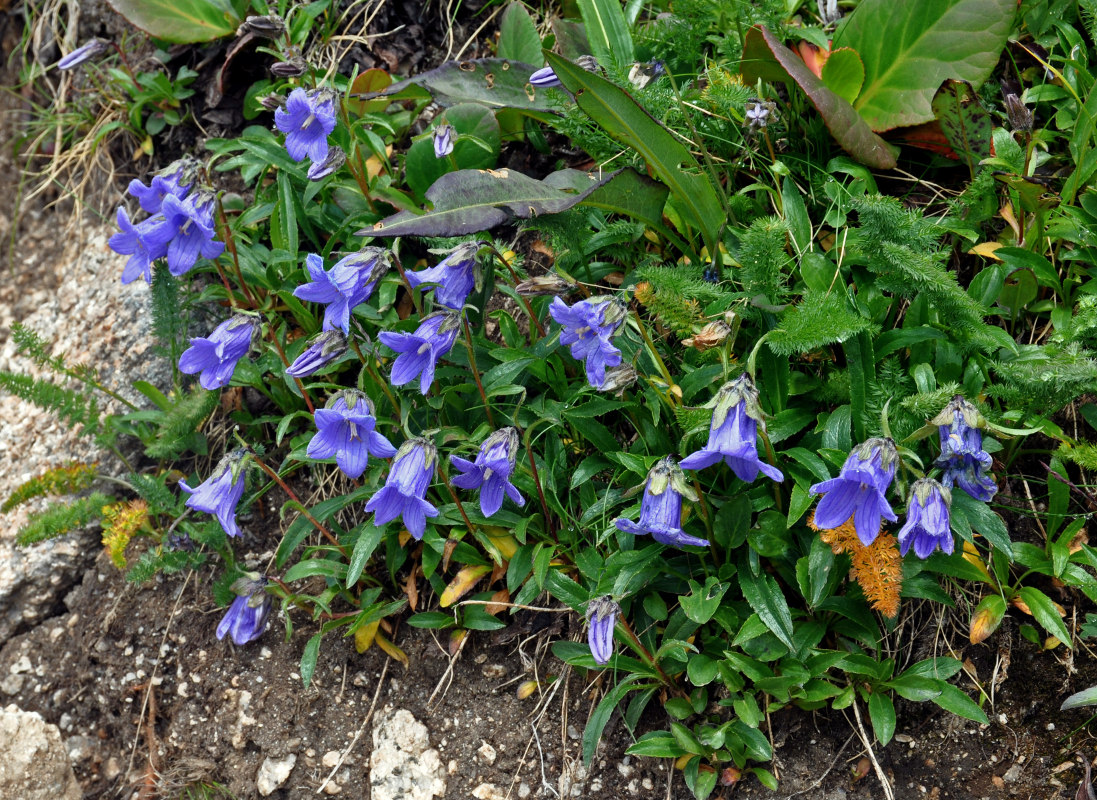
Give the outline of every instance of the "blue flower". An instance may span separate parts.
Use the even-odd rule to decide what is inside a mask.
[[[738,378],[722,386],[712,401],[715,407],[711,423],[708,441],[701,450],[683,459],[680,466],[684,469],[703,469],[723,460],[742,481],[751,482],[761,473],[776,481],[783,481],[784,476],[780,470],[762,461],[759,457],[757,447],[757,425],[762,416],[758,401],[758,393],[748,373],[744,374]]]
[[[614,600],[609,595],[589,601],[586,615],[588,622],[588,640],[592,655],[597,664],[604,665],[608,663],[613,653],[613,636],[617,620],[621,610],[618,604]]]
[[[468,296],[477,286],[480,281],[479,266],[476,253],[484,246],[484,242],[474,241],[461,244],[436,266],[417,272],[406,272],[407,281],[412,288],[425,284],[435,284],[434,300],[441,305],[456,311],[461,310]]]
[[[532,73],[529,78],[529,83],[535,87],[542,88],[554,88],[562,85],[557,75],[551,67],[546,66]]]
[[[237,363],[249,351],[254,333],[259,323],[255,317],[244,315],[235,315],[217,326],[207,338],[191,338],[189,347],[181,356],[179,362],[180,371],[187,374],[201,373],[199,381],[203,388],[210,390],[225,386],[231,378]]]
[[[169,271],[176,276],[181,276],[193,268],[199,257],[211,259],[220,256],[226,247],[222,242],[214,240],[213,196],[205,193],[189,195],[181,200],[172,194],[164,195],[161,210],[164,220],[157,225],[159,237],[170,236],[166,254]]]
[[[380,248],[369,247],[345,257],[336,263],[329,271],[325,271],[320,256],[313,254],[306,255],[306,265],[311,281],[294,289],[294,296],[304,300],[326,304],[323,326],[324,330],[340,329],[349,336],[349,324],[351,311],[370,296],[382,276],[388,271],[390,264],[387,251]]]
[[[956,395],[945,408],[931,423],[939,426],[941,453],[934,465],[943,469],[942,484],[950,489],[957,485],[974,499],[988,503],[997,491],[997,486],[992,476],[984,473],[992,464],[992,457],[982,448],[982,432],[980,427],[984,422],[977,408],[960,395]]]
[[[299,378],[309,376],[343,356],[347,350],[347,338],[341,331],[336,329],[322,332],[312,337],[303,351],[286,369],[286,374],[292,377]]]
[[[237,595],[233,602],[218,626],[216,634],[219,641],[228,633],[236,646],[242,646],[259,638],[264,631],[272,605],[273,599],[265,590],[266,578],[254,573],[248,573],[233,583],[232,588]]]
[[[311,181],[318,181],[332,174],[342,167],[346,161],[346,154],[341,148],[337,147],[330,148],[328,156],[322,162],[315,162],[311,164],[307,172],[307,178]]]
[[[155,215],[161,211],[164,198],[170,195],[182,200],[187,196],[197,177],[199,162],[192,157],[188,156],[177,160],[153,177],[149,186],[145,186],[139,179],[133,179],[128,186],[128,193],[139,201],[143,211]]]
[[[950,526],[950,512],[951,492],[934,479],[922,478],[912,484],[907,511],[907,520],[898,533],[898,538],[901,554],[905,556],[913,544],[917,558],[926,559],[939,547],[946,555],[954,551],[954,541]]]
[[[82,45],[61,59],[56,67],[62,71],[69,70],[98,56],[110,49],[111,45],[105,40],[93,38]]]
[[[584,363],[588,382],[593,388],[601,388],[605,379],[606,368],[621,364],[621,352],[610,342],[624,318],[625,310],[622,304],[611,298],[584,299],[569,307],[559,297],[555,297],[550,306],[550,314],[555,321],[564,327],[560,335],[560,343],[569,346],[572,357]]]
[[[236,510],[245,489],[246,469],[245,450],[238,449],[224,457],[207,480],[193,490],[184,480],[179,482],[180,488],[190,495],[185,504],[187,507],[215,515],[227,535],[233,537],[241,535],[235,518]]]
[[[392,366],[390,381],[393,386],[401,386],[420,376],[420,391],[424,396],[428,393],[433,381],[437,360],[450,351],[456,339],[460,324],[458,314],[447,311],[434,313],[423,318],[414,333],[398,333],[382,332],[377,335],[380,341],[399,354]]]
[[[894,477],[898,463],[898,455],[891,439],[872,438],[853,449],[840,471],[839,477],[813,485],[809,492],[823,495],[815,511],[813,523],[819,529],[835,529],[853,517],[855,529],[861,542],[867,546],[875,540],[881,528],[881,517],[893,522],[898,520],[886,498],[886,492]]]
[[[374,525],[383,526],[400,515],[408,532],[417,540],[421,540],[424,534],[426,517],[436,517],[440,513],[433,505],[424,499],[437,462],[437,450],[431,442],[422,438],[414,438],[405,442],[396,453],[386,484],[366,503],[365,510],[375,512]]]
[[[286,150],[292,159],[299,162],[308,157],[314,162],[325,162],[329,151],[328,136],[335,130],[336,116],[333,93],[325,89],[307,91],[297,87],[290,94],[283,109],[275,111],[275,127],[286,135]]]
[[[672,456],[666,456],[648,472],[641,504],[640,518],[638,524],[623,518],[615,519],[617,529],[637,535],[651,534],[657,542],[675,547],[694,546],[707,547],[708,541],[685,533],[681,527],[681,509],[683,496],[695,502],[699,499],[693,489],[687,485],[684,474]]]
[[[364,393],[351,389],[346,389],[334,395],[327,408],[317,409],[314,416],[317,432],[308,445],[307,456],[313,459],[325,459],[334,457],[340,470],[350,478],[357,479],[362,475],[368,464],[369,455],[386,459],[396,454],[396,448],[382,435],[375,431],[376,419],[372,403]]]
[[[436,158],[441,159],[446,157],[452,153],[455,145],[456,136],[456,132],[452,125],[446,124],[442,124],[435,128],[432,135],[434,153]]]
[[[518,445],[518,434],[515,428],[507,427],[494,432],[481,444],[475,462],[451,455],[450,462],[464,473],[452,479],[453,485],[469,490],[480,488],[480,508],[485,517],[490,517],[501,508],[504,493],[521,507],[526,501],[509,480],[514,469]]]
[[[151,268],[152,263],[165,255],[172,233],[161,226],[162,219],[155,217],[150,218],[136,225],[132,223],[124,207],[119,207],[116,214],[116,220],[120,231],[112,235],[108,243],[111,250],[118,254],[130,256],[122,272],[122,283],[127,284],[142,276],[150,284],[152,279]]]

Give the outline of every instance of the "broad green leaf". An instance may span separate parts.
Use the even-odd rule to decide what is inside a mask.
[[[633,43],[623,11],[619,0],[577,0],[592,53],[602,64],[629,65],[634,59]]]
[[[932,698],[932,701],[945,710],[962,717],[985,725],[990,723],[985,713],[969,696],[957,687],[946,683],[941,687],[942,691],[938,697]]]
[[[373,225],[355,235],[382,236],[401,236],[408,235],[443,237],[458,236],[490,229],[515,218],[525,219],[542,214],[559,213],[592,197],[596,191],[604,187],[607,194],[598,195],[604,198],[618,182],[641,210],[654,204],[642,198],[643,186],[652,186],[650,193],[659,193],[661,188],[629,169],[614,172],[594,181],[582,192],[566,191],[517,172],[502,170],[461,170],[445,174],[434,183],[426,193],[426,199],[433,203],[434,209],[418,215],[404,210]]]
[[[1097,704],[1097,686],[1086,689],[1071,695],[1062,704],[1060,710],[1068,710],[1084,706]]]
[[[861,89],[864,82],[865,72],[864,66],[859,55],[851,48],[846,47],[832,50],[823,66],[821,73],[821,79],[825,85],[849,103],[853,104]]]
[[[969,639],[972,644],[978,644],[983,641],[999,627],[1007,609],[1006,601],[1001,595],[992,594],[983,598],[973,612],[969,627]]]
[[[754,576],[749,569],[741,569],[739,573],[740,585],[746,600],[772,633],[791,650],[797,650],[793,641],[793,625],[790,610],[780,588],[772,577],[766,575]]]
[[[626,752],[631,755],[645,756],[659,758],[674,758],[686,753],[671,733],[666,731],[654,731],[644,735],[628,748]]]
[[[1005,523],[1000,516],[985,504],[975,500],[961,490],[952,494],[952,517],[961,516],[960,525],[953,526],[962,529],[965,524],[984,536],[990,544],[1011,558],[1013,557],[1013,549]]]
[[[614,711],[630,690],[640,688],[634,685],[642,676],[631,675],[608,691],[589,718],[582,737],[583,753],[584,764],[590,764],[605,727]]]
[[[158,39],[177,44],[184,44],[209,41],[234,34],[242,18],[240,11],[229,0],[108,0],[109,4],[129,22]]]
[[[323,633],[319,632],[311,637],[305,646],[301,658],[299,671],[303,685],[307,689],[310,684],[316,667],[321,639]]]
[[[886,746],[894,735],[896,724],[896,714],[894,705],[889,695],[878,690],[869,696],[868,701],[869,714],[873,729],[881,745]]]
[[[527,81],[537,67],[503,58],[487,58],[474,60],[446,62],[437,68],[392,85],[378,93],[367,93],[358,97],[367,100],[378,97],[411,98],[428,96],[444,107],[466,102],[478,103],[493,108],[516,108],[531,112],[550,112],[546,91],[536,91]]]
[[[1016,9],[1016,0],[924,0],[897,3],[893,0],[863,0],[836,31],[832,43],[833,48],[852,47],[860,56],[865,68],[864,85],[853,106],[875,132],[918,124],[934,119],[931,103],[934,94],[946,79],[965,80],[975,85],[982,84],[997,63],[1011,26]]]
[[[500,21],[500,32],[497,53],[499,58],[530,64],[537,64],[541,59],[542,43],[535,24],[522,3],[516,1],[509,4]]]
[[[1070,634],[1052,601],[1041,591],[1033,587],[1023,587],[1019,592],[1020,597],[1028,607],[1034,617],[1046,630],[1069,648],[1072,648],[1072,640]]]
[[[719,608],[720,602],[729,587],[728,583],[719,581],[716,577],[710,576],[702,587],[697,581],[690,580],[691,593],[680,598],[683,611],[689,619],[699,624],[703,624],[709,621]]]
[[[987,111],[981,106],[972,86],[964,81],[950,80],[945,82],[935,94],[931,102],[931,108],[951,148],[972,171],[984,159],[991,156],[992,121]]]
[[[843,149],[863,164],[877,169],[892,169],[896,164],[895,150],[873,131],[852,105],[831,89],[807,67],[803,60],[780,42],[765,27],[755,26],[747,32],[741,70],[745,82],[751,86],[760,78],[768,81],[795,82],[805,93],[812,104],[822,116],[831,134]]]
[[[459,169],[487,169],[495,166],[501,146],[500,128],[493,112],[484,106],[472,103],[460,103],[448,109],[436,119],[436,124],[450,123],[458,135],[451,157]],[[450,158],[436,158],[432,135],[427,135],[414,142],[407,152],[405,163],[408,185],[419,195],[423,195],[437,179],[450,170]]]
[[[689,216],[688,222],[702,233],[711,251],[716,251],[718,232],[727,218],[727,214],[712,184],[687,148],[666,128],[657,121],[629,95],[603,78],[587,71],[564,58],[546,51],[546,59],[565,87],[575,95],[576,103],[613,138],[632,148],[643,157],[653,171],[667,186]]]

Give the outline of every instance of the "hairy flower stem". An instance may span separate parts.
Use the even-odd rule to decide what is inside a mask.
[[[665,363],[659,354],[638,312],[634,310],[633,312],[637,325],[651,355],[653,359],[656,363],[668,388],[667,396],[672,408],[674,407],[674,394],[668,390],[676,384]]]
[[[422,308],[422,302],[418,292],[409,282],[401,260],[395,252],[393,254],[393,261],[400,275],[406,290],[409,294],[416,311],[417,316],[422,317],[423,313]]]
[[[250,446],[245,445],[254,463],[265,473],[299,506],[299,510],[305,517],[341,554],[345,558],[350,558],[344,547],[333,534],[308,511],[292,489],[275,470],[268,466]]]
[[[259,305],[256,299],[252,294],[243,276],[239,262],[238,253],[233,235],[219,196],[216,200],[216,206],[221,227],[221,234],[232,259],[235,272],[241,288],[252,309],[258,309]],[[233,295],[230,290],[230,301]],[[224,276],[222,272],[222,280]],[[219,273],[220,268],[218,264]]]
[[[315,408],[307,391],[299,378],[293,378],[300,391],[310,414],[315,414]],[[270,339],[285,367],[288,368],[290,363],[277,337],[272,330]]]
[[[555,542],[556,536],[555,528],[552,523],[552,519],[539,475],[530,441],[530,436],[537,423],[535,421],[534,425],[526,429],[523,438],[523,445],[527,455],[532,475],[537,491],[545,521],[545,526],[546,530]]]
[[[486,415],[489,423],[494,430],[497,427],[493,417],[492,411],[485,391],[483,387],[475,356],[475,350],[470,328],[467,319],[462,318],[462,324],[468,348],[469,358],[472,374],[484,404]]]

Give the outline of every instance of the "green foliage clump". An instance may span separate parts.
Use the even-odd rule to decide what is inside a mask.
[[[63,535],[98,521],[102,514],[102,508],[113,501],[113,498],[94,491],[90,496],[51,504],[47,509],[31,515],[27,523],[17,534],[16,541],[21,546],[26,546]]]
[[[54,413],[71,428],[83,436],[95,436],[101,432],[101,424],[98,403],[95,397],[82,392],[69,389],[47,380],[35,378],[29,375],[4,371],[0,371],[0,390],[16,396],[44,410]]]
[[[97,464],[72,461],[63,466],[51,469],[21,484],[0,506],[0,512],[6,512],[33,498],[49,495],[74,494],[89,488],[98,475]]]
[[[206,420],[218,405],[219,397],[217,392],[208,391],[196,386],[189,391],[180,393],[176,401],[157,421],[158,425],[153,438],[149,439],[146,444],[146,451],[149,457],[159,459],[175,458],[188,451],[204,455],[205,441],[198,432],[201,423]]]
[[[1088,392],[1097,391],[1097,362],[1090,352],[1075,344],[1063,346],[1051,344],[1044,346],[1022,346],[1018,356],[1010,360],[1001,360],[994,364],[994,371],[1002,381],[987,388],[987,393],[1009,406],[1042,415],[1054,413],[1073,400]]]
[[[786,277],[793,260],[787,249],[788,226],[786,221],[780,217],[770,216],[754,220],[742,234],[736,256],[741,266],[736,276],[748,297],[754,302],[773,307],[787,300]]]
[[[829,344],[840,343],[860,333],[877,331],[880,327],[851,308],[849,304],[841,294],[808,291],[799,302],[782,313],[778,327],[769,333],[766,344],[778,355],[787,356],[797,353],[807,353]]]

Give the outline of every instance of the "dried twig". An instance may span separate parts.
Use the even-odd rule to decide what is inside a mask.
[[[894,793],[887,777],[875,756],[871,745],[871,741],[868,736],[863,724],[862,718],[856,698],[855,697],[852,704],[856,720],[857,728],[861,739],[868,756],[873,766],[877,776],[883,787],[887,800],[894,800]]]
[[[373,716],[391,659],[386,658],[370,707],[359,728],[352,739],[327,777],[316,790],[317,794],[323,793],[325,788],[350,754]]]

